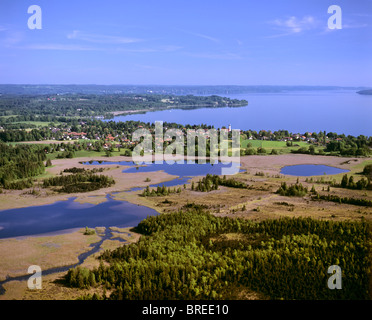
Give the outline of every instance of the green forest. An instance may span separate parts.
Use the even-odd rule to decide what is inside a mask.
[[[96,94],[80,94],[67,94],[61,95],[57,94],[45,95],[0,95],[0,116],[18,116],[15,118],[7,118],[5,122],[20,121],[33,121],[43,119],[43,121],[50,121],[57,117],[80,117],[103,116],[112,117],[111,112],[115,111],[142,110],[146,109],[157,110],[165,109],[169,107],[176,108],[217,107],[234,107],[243,106],[249,103],[245,100],[232,99],[215,95],[207,96],[156,94],[112,94],[108,95]]]
[[[83,296],[82,299],[238,299],[241,292],[252,290],[269,299],[370,299],[371,228],[367,222],[345,221],[341,222],[316,220],[309,218],[285,218],[255,222],[248,220],[216,217],[208,213],[201,206],[195,205],[173,213],[149,217],[141,222],[134,230],[143,235],[137,243],[120,247],[114,250],[106,250],[100,257],[101,261],[100,266],[91,270],[81,267],[70,269],[64,279],[66,285],[79,288],[93,288],[102,286],[111,292],[110,296],[96,294]],[[338,265],[342,271],[342,290],[330,290],[326,284],[330,276],[327,271],[331,265]]]
[[[20,189],[27,188],[32,186],[32,182],[31,178],[44,173],[45,169],[44,161],[46,160],[46,156],[42,147],[35,145],[22,145],[10,146],[4,143],[0,142],[0,187],[7,189]]]

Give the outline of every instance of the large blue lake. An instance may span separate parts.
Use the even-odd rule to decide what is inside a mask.
[[[315,132],[323,131],[356,136],[361,135],[372,136],[372,96],[358,94],[353,90],[337,90],[327,91],[295,91],[279,93],[258,93],[223,95],[231,98],[246,99],[249,103],[247,107],[233,108],[206,108],[186,110],[177,109],[151,112],[140,114],[123,115],[115,117],[114,121],[121,121],[134,120],[152,123],[156,121],[173,122],[184,124],[205,124],[212,125],[217,128],[231,124],[233,129],[250,130],[278,130],[283,129],[294,133]]]

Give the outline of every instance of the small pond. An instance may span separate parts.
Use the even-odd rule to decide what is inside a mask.
[[[349,172],[349,170],[339,168],[325,165],[304,164],[302,165],[296,165],[286,166],[281,169],[280,173],[282,174],[296,176],[312,176],[327,175],[331,175]]]

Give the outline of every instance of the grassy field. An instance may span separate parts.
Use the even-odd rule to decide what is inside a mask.
[[[50,125],[51,124],[50,122],[36,121],[22,121],[18,122],[15,122],[15,124],[21,123],[19,124],[25,124],[30,125],[30,128],[33,124],[34,125],[37,127],[46,127]],[[62,123],[57,122],[53,122],[54,125],[58,125]]]
[[[99,151],[101,152],[95,151],[83,150],[79,150],[74,152],[75,156],[74,155],[75,158],[86,157],[92,158],[99,157],[107,157],[107,162],[108,161],[110,161],[110,157],[108,157],[106,155],[106,151]],[[116,151],[112,151],[111,154],[112,157],[116,156],[120,156],[124,153],[126,149],[122,148],[120,152],[115,148]],[[47,158],[51,160],[53,160],[57,159],[58,154],[60,154],[63,152],[59,152],[55,153],[51,153],[47,155]]]
[[[255,140],[243,139],[245,140],[241,140],[241,148],[247,148],[248,144],[250,144],[252,148],[258,148],[260,147],[266,149],[267,153],[270,153],[272,149],[274,149],[283,154],[292,152],[290,151],[292,150],[296,150],[300,148],[300,147],[304,147],[308,148],[310,144],[306,142],[302,141],[295,141],[293,142],[293,146],[288,147],[285,141],[277,141],[259,140]],[[317,153],[319,149],[323,149],[323,147],[319,147],[315,146],[315,150]]]
[[[241,147],[242,147],[246,148],[248,143],[249,143],[255,148],[260,147],[272,149],[273,148],[279,149],[284,148],[288,148],[285,141],[278,141],[258,140],[252,140],[246,139],[241,141]],[[301,141],[299,142],[295,142],[292,144],[297,144],[301,147],[306,146],[308,146],[308,143]]]
[[[360,163],[355,165],[355,167],[354,165],[350,171],[351,174],[360,174],[363,170],[366,165],[368,165],[372,164],[372,160],[367,160],[365,161]]]
[[[27,128],[29,129],[34,128],[34,126],[38,127],[39,128],[44,127],[48,127],[52,124],[54,125],[52,126],[57,126],[63,123],[56,121],[51,122],[41,121],[20,121],[18,122],[13,122],[10,124],[23,124],[29,127],[26,127],[27,130]],[[2,118],[4,118],[3,116]]]
[[[59,144],[63,143],[65,144],[76,143],[74,142],[79,143],[88,142],[93,143],[100,140],[94,139],[90,140],[82,139],[79,139],[75,140],[67,140],[63,141],[57,140],[50,140],[34,141],[30,141],[12,142],[5,142],[10,145],[25,144],[35,144],[43,146],[49,146],[55,144]]]

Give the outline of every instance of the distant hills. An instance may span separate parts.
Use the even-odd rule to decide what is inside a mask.
[[[0,95],[23,95],[74,94],[144,94],[148,93],[159,94],[186,95],[204,95],[221,94],[219,95],[246,93],[276,93],[292,91],[309,91],[332,90],[354,90],[362,94],[372,94],[370,93],[362,93],[366,91],[372,91],[364,87],[349,87],[327,86],[286,86],[264,85],[252,85],[248,86],[232,85],[142,85],[96,85],[92,84],[78,85],[69,84],[63,85],[51,85],[43,84],[39,85],[23,84],[0,84]]]
[[[367,89],[369,90],[365,90],[357,91],[358,94],[368,95],[372,95],[372,89]]]

